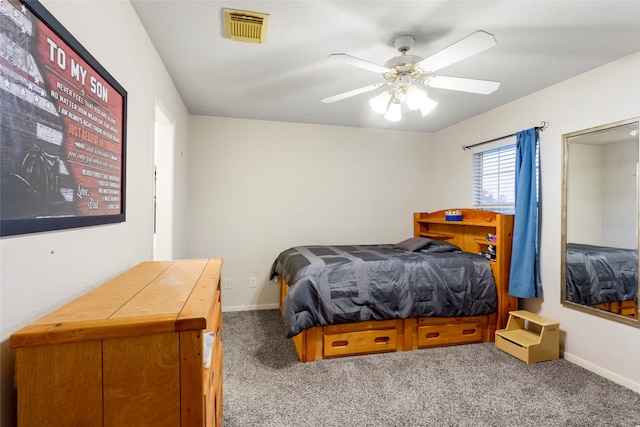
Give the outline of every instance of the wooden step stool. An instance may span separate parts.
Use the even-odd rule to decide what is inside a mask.
[[[559,359],[559,322],[554,321],[524,310],[510,312],[506,328],[497,330],[495,338],[495,346],[500,349],[524,361],[528,364],[532,364],[540,361],[555,360]]]

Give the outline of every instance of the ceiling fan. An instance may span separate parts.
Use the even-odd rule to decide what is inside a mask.
[[[496,45],[495,36],[484,31],[477,31],[427,58],[406,54],[416,41],[412,35],[403,35],[394,40],[394,45],[401,54],[380,65],[343,53],[336,53],[329,55],[329,59],[381,74],[385,81],[342,93],[322,99],[322,103],[331,103],[381,88],[391,86],[369,101],[374,112],[382,114],[389,120],[394,121],[401,120],[403,100],[409,110],[421,110],[423,117],[436,106],[437,102],[428,98],[425,89],[429,87],[481,94],[490,94],[499,88],[501,82],[463,78],[440,76],[433,73],[447,66],[477,54]]]

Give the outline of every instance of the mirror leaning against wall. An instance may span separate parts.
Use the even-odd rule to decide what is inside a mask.
[[[639,218],[638,199],[639,119],[635,118],[570,133],[563,135],[562,228],[562,302],[564,306],[640,327],[638,312],[638,230]]]

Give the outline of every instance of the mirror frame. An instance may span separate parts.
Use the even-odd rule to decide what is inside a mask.
[[[561,302],[564,307],[573,309],[618,322],[638,327],[640,327],[640,308],[636,307],[636,319],[607,311],[569,301],[566,300],[566,278],[567,280],[566,263],[567,233],[567,180],[569,160],[568,158],[569,152],[568,146],[570,138],[635,123],[640,127],[640,117],[629,119],[568,133],[562,135],[562,170],[561,219]],[[640,236],[640,179],[638,179],[638,173],[640,173],[640,169],[637,165],[636,172],[636,189],[638,196],[636,201],[637,227],[636,232],[637,236]],[[639,146],[638,151],[640,157],[640,135],[638,135]],[[640,237],[638,239],[638,248],[640,251]],[[638,287],[640,293],[640,283]],[[640,162],[639,158],[636,162]]]

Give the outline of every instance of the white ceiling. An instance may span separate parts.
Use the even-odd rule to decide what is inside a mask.
[[[442,1],[225,1],[131,0],[133,5],[191,114],[291,122],[433,132],[640,50],[640,1]],[[438,71],[440,75],[501,81],[501,87],[491,95],[481,95],[431,88],[428,95],[440,103],[426,118],[415,112],[406,113],[401,122],[391,123],[370,110],[368,100],[376,91],[330,104],[322,104],[319,99],[385,80],[379,74],[328,60],[330,53],[346,53],[381,65],[398,54],[393,45],[394,37],[410,33],[417,40],[409,54],[427,57],[477,30],[494,34],[498,46]],[[270,14],[266,42],[262,44],[236,42],[223,37],[222,8],[240,9]]]

